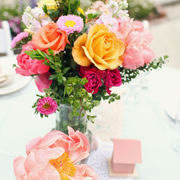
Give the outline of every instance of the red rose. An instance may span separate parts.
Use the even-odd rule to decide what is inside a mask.
[[[88,81],[89,82],[85,84],[85,88],[87,91],[88,92],[94,94],[98,93],[99,89],[100,86],[101,88],[102,84],[101,79],[101,74],[100,72],[97,68],[93,67],[80,67],[79,73],[81,77],[86,78]]]
[[[108,70],[106,71],[106,75],[104,81],[105,87],[106,85],[106,90],[108,94],[111,94],[110,88],[114,86],[115,86],[117,87],[122,85],[122,81],[120,73],[121,72],[117,69],[113,70]]]

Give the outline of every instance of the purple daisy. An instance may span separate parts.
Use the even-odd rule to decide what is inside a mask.
[[[79,32],[81,32],[83,28],[84,25],[83,20],[81,17],[74,15],[70,15],[66,16],[62,16],[58,19],[57,24],[59,28],[60,29],[67,32],[67,34],[70,34],[76,32],[74,31]]]
[[[37,111],[44,115],[47,115],[52,114],[57,111],[58,106],[55,100],[54,100],[50,97],[44,97],[46,98],[39,99],[37,106]]]

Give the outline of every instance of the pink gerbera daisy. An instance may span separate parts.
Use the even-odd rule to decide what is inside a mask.
[[[48,115],[53,113],[56,112],[56,111],[58,107],[58,106],[55,100],[54,100],[50,97],[44,97],[46,98],[39,99],[37,106],[37,111],[44,115]]]
[[[66,16],[62,16],[58,19],[57,24],[60,29],[67,32],[67,34],[70,34],[76,32],[74,31],[78,32],[81,32],[83,28],[84,24],[83,23],[83,19],[81,17],[74,15],[70,15]]]

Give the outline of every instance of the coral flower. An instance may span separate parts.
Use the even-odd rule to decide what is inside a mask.
[[[98,180],[98,176],[96,174],[89,166],[85,165],[78,165],[75,163],[87,157],[89,152],[89,144],[86,136],[78,131],[75,132],[72,128],[69,127],[69,136],[59,131],[52,131],[42,138],[37,138],[33,140],[28,144],[26,148],[27,156],[26,158],[22,157],[17,157],[14,161],[14,169],[15,175],[17,180],[59,180],[86,180],[84,179]]]
[[[48,24],[42,27],[38,32],[33,35],[32,41],[34,45],[36,48],[37,49],[41,50],[47,53],[49,48],[54,51],[55,54],[59,53],[59,52],[64,50],[66,46],[67,43],[69,43],[67,34],[66,32],[59,29],[56,23],[51,22],[51,23]]]
[[[67,32],[67,34],[70,34],[76,32],[74,31],[79,32],[81,32],[83,28],[83,19],[81,17],[73,15],[69,15],[67,16],[62,16],[58,19],[57,24],[59,28],[60,29]]]
[[[58,107],[57,103],[50,97],[44,97],[46,98],[39,99],[37,107],[37,111],[44,115],[48,115],[53,113],[56,112],[56,111]]]

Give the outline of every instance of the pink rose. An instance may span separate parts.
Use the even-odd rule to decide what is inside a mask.
[[[39,74],[43,74],[49,71],[49,66],[48,66],[44,64],[43,65],[44,61],[45,60],[40,60],[32,59],[24,52],[26,51],[30,51],[34,49],[34,47],[32,43],[31,42],[27,43],[27,44],[23,46],[21,54],[20,53],[17,57],[17,62],[19,67],[16,68],[16,73],[19,74],[24,75],[22,76],[27,76]]]
[[[87,138],[81,133],[77,131],[76,132],[71,128],[69,128],[69,136],[59,131],[52,131],[42,138],[37,138],[31,141],[26,147],[27,157],[19,157],[14,160],[14,169],[15,175],[17,180],[45,180],[43,179],[50,180],[58,180],[63,179],[82,180],[91,178],[93,180],[99,180],[96,174],[91,168],[86,165],[76,165],[76,161],[77,162],[87,157],[89,150],[89,146]]]
[[[110,88],[115,86],[117,87],[122,85],[122,81],[120,73],[121,72],[117,69],[113,70],[107,70],[106,72],[106,76],[104,80],[104,84],[106,85],[106,90],[108,94],[111,94]]]
[[[49,78],[51,74],[48,72],[44,74],[40,74],[35,80],[36,85],[38,89],[40,92],[44,92],[44,89],[48,89],[51,85],[52,84],[52,80],[49,80]]]
[[[101,88],[102,84],[101,79],[103,75],[104,71],[101,71],[94,67],[90,67],[92,66],[88,67],[80,67],[79,73],[81,77],[86,78],[88,81],[89,82],[85,84],[85,88],[87,91],[88,92],[94,94],[98,93],[99,89],[100,86]]]

